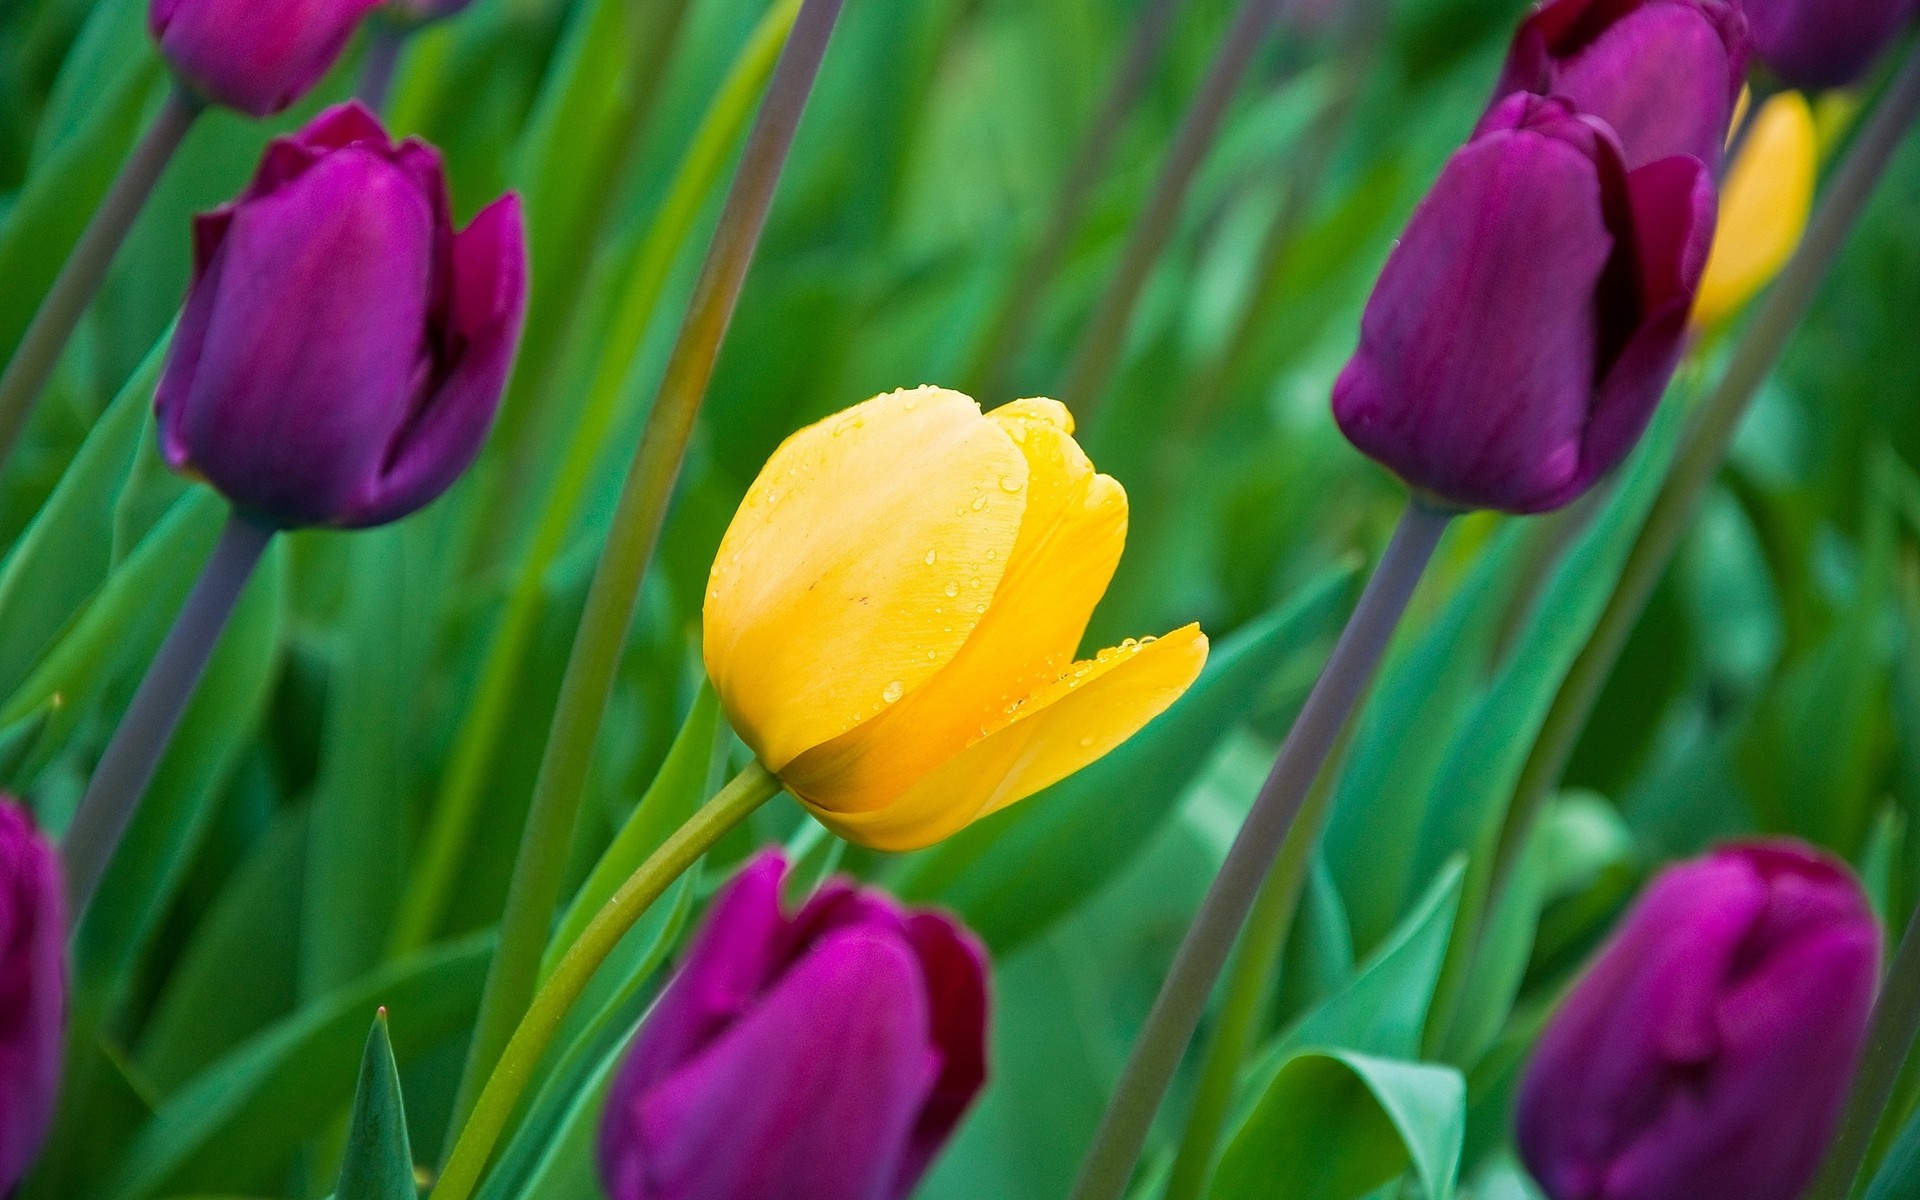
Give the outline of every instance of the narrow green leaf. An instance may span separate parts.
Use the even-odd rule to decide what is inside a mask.
[[[335,1200],[415,1200],[414,1168],[397,1065],[390,1039],[387,1012],[383,1007],[377,1014],[364,1051]]]
[[[1882,1160],[1866,1193],[1865,1200],[1920,1200],[1920,1110],[1916,1110],[1908,1119]]]

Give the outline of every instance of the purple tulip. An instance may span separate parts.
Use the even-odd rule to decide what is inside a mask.
[[[1842,86],[1858,81],[1916,13],[1916,0],[1743,0],[1759,58],[1789,86],[1813,90]]]
[[[1798,842],[1738,843],[1666,870],[1654,880],[1543,1034],[1518,1097],[1518,1138],[1523,1157],[1551,1200],[1794,1200],[1811,1179],[1829,1139],[1860,1048],[1878,979],[1880,933],[1862,891],[1844,865]]]
[[[67,1000],[64,892],[57,855],[20,807],[0,795],[0,1195],[7,1195],[31,1166],[51,1123],[58,1091]]]
[[[600,1139],[602,1178],[613,1200],[904,1200],[955,1128],[985,1080],[988,968],[984,952],[965,929],[938,913],[904,911],[885,896],[838,881],[825,885],[795,917],[780,911],[784,858],[773,852],[753,860],[720,895],[679,973],[644,1024],[609,1094]]]
[[[261,118],[280,111],[294,103],[322,78],[344,50],[361,18],[382,0],[150,0],[149,25],[161,51],[181,80],[202,98]]]
[[[480,213],[464,232],[454,232],[439,155],[417,140],[394,145],[373,115],[351,103],[322,114],[302,133],[270,144],[254,182],[238,200],[197,220],[195,277],[156,397],[163,449],[174,468],[202,475],[243,511],[275,526],[367,527],[396,520],[426,505],[452,484],[475,458],[494,419],[518,340],[528,286],[525,238],[518,198],[509,194]]]
[[[1346,437],[1426,497],[1443,505],[1528,513],[1568,504],[1626,457],[1645,429],[1683,348],[1689,313],[1713,236],[1716,196],[1708,168],[1690,156],[1669,157],[1628,172],[1613,131],[1564,100],[1517,93],[1495,107],[1478,135],[1452,158],[1391,255],[1364,315],[1358,350],[1334,387],[1333,410]]]
[[[1564,96],[1585,112],[1605,120],[1618,135],[1630,170],[1672,155],[1690,155],[1717,169],[1743,82],[1750,49],[1747,22],[1738,7],[1723,0],[1551,0],[1535,10],[1521,26],[1495,94],[1497,99],[1519,92]]]

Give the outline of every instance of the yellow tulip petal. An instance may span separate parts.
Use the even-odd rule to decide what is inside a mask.
[[[1818,140],[1813,115],[1805,98],[1795,91],[1772,97],[1760,111],[1728,173],[1724,189],[1717,235],[1696,303],[1694,318],[1698,325],[1711,326],[1737,312],[1778,273],[1797,247],[1811,211],[1817,172]]]
[[[988,414],[1022,450],[1030,467],[1029,496],[1020,534],[997,592],[969,588],[956,601],[981,617],[972,636],[943,670],[873,719],[793,760],[781,773],[791,787],[842,813],[885,807],[944,762],[1011,721],[1019,703],[1060,678],[1071,664],[1094,608],[1113,576],[1125,543],[1128,513],[1125,491],[1110,477],[1099,475],[1071,436],[1072,421],[1065,408],[1052,400],[1024,400]]]
[[[931,845],[984,816],[1046,788],[1109,753],[1172,704],[1197,677],[1207,658],[1208,642],[1195,624],[1161,638],[1104,652],[1100,658],[1080,664],[1064,678],[1023,705],[1010,724],[978,742],[915,784],[898,802],[879,810],[847,813],[827,811],[801,798],[820,821],[850,841],[885,851],[905,851]]]
[[[910,694],[954,658],[980,619],[972,604],[957,605],[955,595],[991,597],[999,587],[1027,507],[1028,462],[999,423],[983,419],[973,400],[943,389],[926,388],[883,395],[798,432],[777,450],[753,485],[719,548],[705,606],[704,660],[734,728],[769,768],[778,771],[798,754],[840,735]]]

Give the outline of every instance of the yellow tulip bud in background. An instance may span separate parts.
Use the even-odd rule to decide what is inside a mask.
[[[1022,400],[983,415],[972,399],[943,389],[921,388],[877,397],[796,433],[776,451],[748,492],[719,549],[705,604],[704,661],[734,729],[823,824],[850,841],[891,852],[924,847],[1065,777],[1114,749],[1176,700],[1199,674],[1209,645],[1197,625],[1073,661],[1080,639],[1117,566],[1127,532],[1128,502],[1118,482],[1098,473],[1072,437],[1071,415],[1054,400]]]
[[[1810,214],[1818,167],[1818,140],[1812,110],[1800,92],[1786,92],[1769,99],[1755,117],[1728,172],[1724,185],[1718,231],[1694,311],[1695,324],[1711,328],[1738,311],[1782,269],[1797,247]]]

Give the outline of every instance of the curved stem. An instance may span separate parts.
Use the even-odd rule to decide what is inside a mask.
[[[1280,751],[1277,760],[1188,933],[1137,1042],[1072,1192],[1073,1200],[1117,1200],[1122,1195],[1166,1089],[1199,1022],[1216,979],[1340,732],[1366,689],[1453,512],[1437,509],[1411,499],[1389,546]]]
[[[354,94],[356,99],[378,115],[385,109],[410,30],[394,22],[376,17],[370,24],[367,43],[361,63]]]
[[[692,141],[648,233],[616,309],[621,314],[607,338],[584,405],[573,425],[558,474],[542,498],[533,536],[519,562],[504,608],[491,630],[474,695],[463,715],[414,875],[395,926],[394,951],[401,954],[425,947],[433,938],[458,883],[466,849],[504,726],[509,718],[525,656],[540,615],[545,576],[563,550],[581,510],[599,460],[620,419],[628,370],[656,311],[670,273],[778,55],[798,7],[792,0],[776,4],[745,46]]]
[[[114,258],[165,169],[201,111],[203,104],[178,86],[171,91],[156,118],[130,154],[39,307],[0,378],[0,469],[4,466],[64,348],[109,271]]]
[[[748,142],[681,332],[627,476],[572,649],[529,810],[477,1025],[455,1111],[456,1122],[464,1115],[480,1080],[488,1076],[531,997],[560,889],[591,758],[638,598],[680,466],[797,127],[841,9],[843,0],[804,0]]]
[[[1799,247],[1757,310],[1716,391],[1702,407],[1626,561],[1612,596],[1556,697],[1516,787],[1495,854],[1493,891],[1501,888],[1548,795],[1558,784],[1618,657],[1717,474],[1750,403],[1786,349],[1895,152],[1920,113],[1920,40],[1916,40],[1896,77],[1838,169]]]
[[[1190,186],[1221,128],[1228,108],[1254,58],[1274,26],[1287,0],[1243,0],[1184,119],[1157,177],[1149,200],[1131,229],[1121,259],[1079,341],[1059,395],[1087,426],[1117,369],[1135,306],[1151,270],[1173,233],[1176,221]]]
[[[172,737],[230,617],[276,530],[235,513],[231,516],[195,586],[140,685],[95,770],[61,846],[67,875],[70,924],[76,928]]]
[[[1808,1194],[1808,1200],[1845,1200],[1852,1193],[1878,1127],[1920,1029],[1920,908],[1910,919],[1873,1012],[1864,1046],[1835,1137],[1819,1176]]]
[[[466,1200],[472,1194],[497,1143],[545,1051],[602,963],[660,895],[728,832],[781,790],[778,780],[756,761],[730,782],[633,873],[566,952],[518,1024],[478,1098],[432,1194],[434,1200]]]

